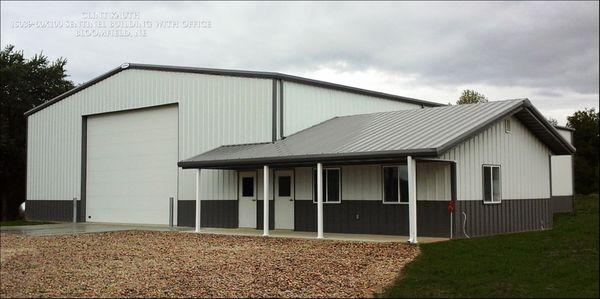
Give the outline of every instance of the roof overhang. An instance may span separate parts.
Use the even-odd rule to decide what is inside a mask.
[[[457,138],[438,148],[438,155],[442,155],[452,148],[490,127],[500,120],[510,116],[514,116],[520,120],[532,133],[551,149],[554,154],[561,155],[570,155],[574,153],[576,149],[559,133],[553,125],[549,123],[546,119],[531,103],[528,99],[524,99],[522,103],[490,120],[481,126],[469,131]]]
[[[383,98],[391,100],[416,104],[429,107],[446,106],[443,104],[385,93],[349,86],[323,81],[290,75],[274,72],[269,72],[251,71],[205,68],[174,66],[128,63],[125,63],[120,66],[109,71],[97,77],[35,107],[25,112],[24,115],[29,116],[54,104],[69,96],[74,94],[122,71],[130,69],[173,72],[202,74],[224,76],[272,79],[298,83],[327,88],[370,96]]]
[[[416,149],[414,150],[351,153],[322,154],[295,156],[284,156],[244,159],[211,160],[205,161],[182,161],[178,162],[178,166],[184,169],[198,168],[207,169],[234,169],[257,168],[266,165],[273,167],[298,167],[317,164],[318,163],[342,165],[345,164],[369,164],[394,161],[399,162],[404,161],[407,156],[422,157],[437,157],[437,151],[434,149]]]
[[[554,125],[554,129],[555,128],[559,130],[563,130],[572,131],[572,132],[576,131],[575,129],[570,127],[557,125]]]

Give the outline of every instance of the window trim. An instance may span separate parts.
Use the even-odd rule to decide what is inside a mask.
[[[381,170],[381,177],[382,199],[382,203],[384,204],[399,205],[397,204],[403,205],[407,205],[409,204],[408,199],[406,202],[402,202],[401,199],[401,188],[399,170],[400,166],[405,166],[408,164],[391,164],[389,165],[382,165]],[[397,168],[398,170],[398,178],[397,182],[398,194],[398,200],[394,202],[395,201],[386,202],[385,199],[385,188],[384,169],[387,168]]]
[[[249,199],[256,200],[257,198],[257,179],[255,174],[245,173],[246,174],[241,174],[239,175],[240,179],[239,183],[241,188],[240,189],[240,196],[238,197],[245,199]],[[253,180],[253,196],[244,196],[243,183],[243,179],[246,178],[252,178]]]
[[[294,176],[294,172],[291,170],[284,170],[280,172],[286,172],[285,174],[275,173],[274,172],[275,179],[274,177],[274,188],[277,189],[273,191],[274,196],[278,198],[288,198],[294,200],[295,196],[295,187],[294,185],[295,181]],[[280,184],[279,179],[282,177],[289,177],[290,179],[290,195],[288,196],[283,196],[279,195],[279,190]]]
[[[502,172],[501,165],[499,164],[482,164],[482,200],[484,204],[492,204],[490,205],[497,204],[501,204],[503,199],[502,194]],[[494,201],[494,197],[493,180],[493,170],[492,170],[490,178],[490,184],[492,194],[491,195],[492,201],[486,201],[485,198],[485,180],[484,182],[486,168],[498,168],[499,178],[500,198],[498,201]]]
[[[338,170],[339,172],[338,186],[339,190],[339,197],[337,201],[327,201],[328,194],[325,192],[323,200],[323,204],[341,204],[342,200],[342,168],[340,167],[323,167],[323,173],[325,177],[325,183],[326,185],[328,181],[327,174],[327,170]],[[317,202],[317,198],[315,198],[316,190],[317,187],[315,183],[316,179],[315,175],[316,173],[316,167],[313,167],[312,170],[312,201],[315,205]]]
[[[510,134],[512,130],[512,122],[510,118],[508,118],[504,120],[504,123],[505,133]]]

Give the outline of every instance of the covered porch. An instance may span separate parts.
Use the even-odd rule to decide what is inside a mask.
[[[211,165],[203,164],[203,167],[188,167],[196,169],[195,232],[243,235],[281,236],[288,237],[327,239],[403,242],[417,243],[444,240],[453,237],[453,216],[450,208],[456,198],[456,164],[452,161],[431,158],[407,156],[401,157],[384,157],[372,156],[354,160],[326,159],[322,162],[281,160],[264,162],[262,166],[234,160]],[[210,209],[209,205],[203,203],[200,180],[204,169],[235,170],[238,178],[237,220],[234,227],[225,228],[205,227],[202,217],[211,217],[210,211],[202,211],[202,207]],[[439,189],[436,195],[427,195],[429,189]],[[437,181],[435,177],[441,175],[442,179]],[[444,186],[438,186],[440,180]]]

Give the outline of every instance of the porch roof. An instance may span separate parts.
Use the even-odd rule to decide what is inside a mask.
[[[461,142],[480,132],[496,122],[508,116],[514,115],[556,154],[572,154],[575,150],[537,110],[533,107],[528,99],[517,99],[477,104],[450,106],[354,115],[333,118],[274,142],[231,145],[222,146],[185,160],[179,162],[178,166],[185,168],[214,168],[229,169],[270,165],[295,165],[310,164],[316,161],[326,163],[360,161],[366,162],[400,158],[409,155],[414,156],[437,157]]]

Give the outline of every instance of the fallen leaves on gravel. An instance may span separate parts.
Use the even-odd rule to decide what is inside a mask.
[[[128,231],[60,236],[36,237],[7,234],[2,234],[0,244],[2,256],[0,267],[0,297],[256,297],[367,297],[393,281],[400,269],[418,254],[418,247],[397,243],[373,243],[234,236],[172,232]]]

